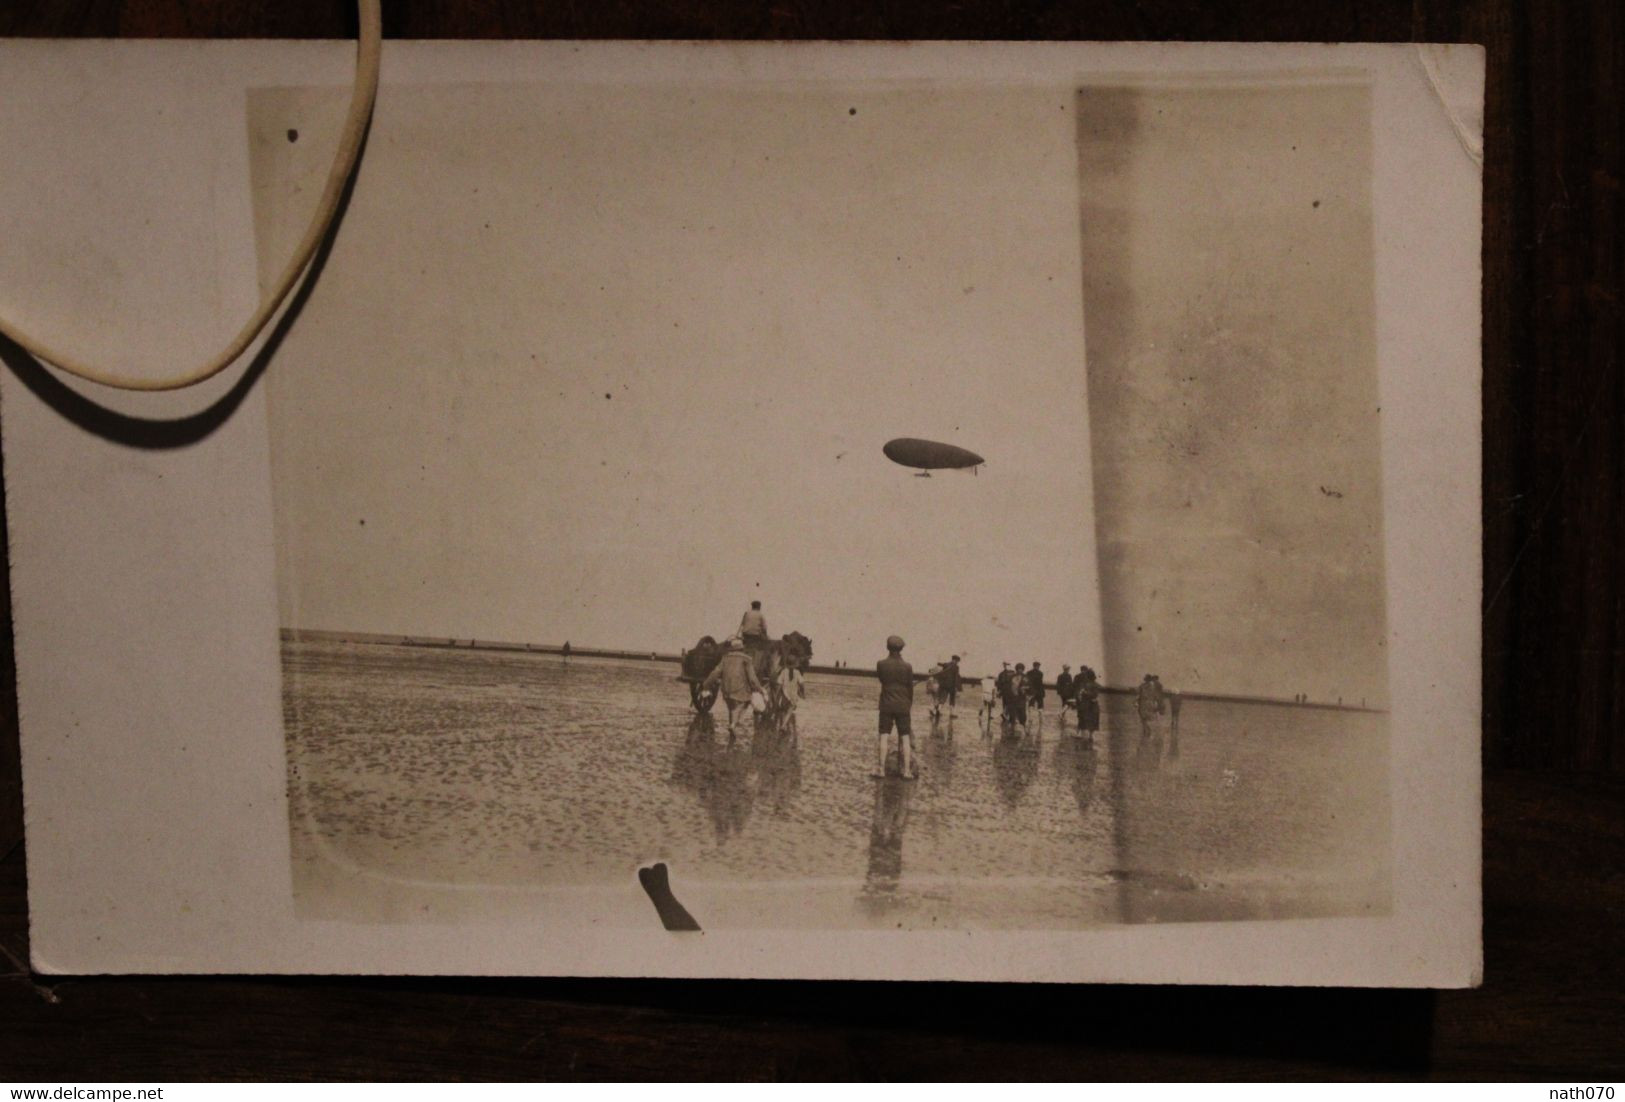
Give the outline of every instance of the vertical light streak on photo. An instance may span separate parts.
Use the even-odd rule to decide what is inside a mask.
[[[1077,110],[1083,290],[1107,680],[1124,688],[1154,682],[1189,697],[1176,719],[1158,691],[1124,701],[1110,755],[1126,921],[1166,919],[1190,912],[1183,889],[1224,886],[1271,914],[1362,911],[1387,904],[1387,717],[1289,706],[1295,703],[1385,708],[1387,688],[1372,239],[1370,92],[1358,74],[1237,81],[1214,77],[1080,89]],[[1253,699],[1259,702],[1201,700],[1204,693]]]

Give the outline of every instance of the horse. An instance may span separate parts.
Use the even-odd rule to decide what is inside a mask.
[[[776,720],[786,712],[788,704],[777,683],[779,673],[791,662],[805,671],[812,654],[812,640],[798,632],[791,632],[780,638],[748,650],[753,668],[763,686],[768,706],[766,715]],[[708,634],[683,655],[680,680],[688,683],[692,706],[697,713],[708,713],[715,704],[717,688],[703,689],[703,682],[720,662],[727,650]]]
[[[684,653],[682,658],[680,679],[688,684],[691,705],[698,714],[708,714],[715,702],[718,692],[717,688],[703,689],[703,682],[720,662],[724,650],[714,637],[706,634],[695,646]]]

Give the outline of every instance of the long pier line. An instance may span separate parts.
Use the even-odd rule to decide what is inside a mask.
[[[284,641],[310,640],[375,645],[391,645],[432,649],[504,652],[564,656],[563,644],[543,644],[485,640],[463,637],[423,636],[283,628],[280,634]],[[1313,710],[1381,714],[1387,709],[1322,701],[1295,701],[1288,698],[1180,690],[1182,700],[1262,705]],[[666,652],[578,647],[571,645],[569,657],[661,662],[679,664],[682,655]],[[808,667],[809,673],[841,677],[874,678],[874,670],[862,667],[840,667],[813,664]],[[1103,685],[1101,690],[1110,695],[1132,696],[1137,687]],[[962,679],[964,685],[980,687],[981,678],[967,676]],[[1053,681],[1046,685],[1053,690]]]

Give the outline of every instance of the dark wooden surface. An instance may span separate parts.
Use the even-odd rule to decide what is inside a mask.
[[[906,38],[1468,41],[1488,48],[1484,277],[1485,856],[1486,986],[1469,992],[846,984],[294,979],[75,979],[44,986],[26,973],[25,874],[7,609],[0,773],[0,1079],[377,1078],[942,1078],[1620,1078],[1625,1066],[1625,781],[1625,371],[1620,364],[1621,13],[1617,2],[1356,0],[1322,4],[1131,0],[1094,3],[790,0],[668,0],[664,3],[498,0],[384,0],[389,37]],[[11,0],[0,4],[0,35],[325,37],[354,34],[349,0]]]
[[[82,978],[51,983],[19,974],[0,979],[0,1080],[114,1081],[209,1078],[850,1078],[1305,1079],[1382,1078],[1625,1079],[1625,1018],[1619,1001],[1625,963],[1620,947],[1625,907],[1625,824],[1620,783],[1497,771],[1486,787],[1486,985],[1457,992],[1111,986],[543,980],[377,980],[334,978]],[[20,849],[0,863],[0,945],[12,959],[24,957],[23,862]]]

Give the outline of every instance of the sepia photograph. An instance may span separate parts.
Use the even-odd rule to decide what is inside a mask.
[[[573,6],[117,0],[0,14],[0,227],[0,424],[11,680],[0,739],[0,1059],[26,1087],[183,1091],[185,1081],[1127,1081],[1530,1080],[1573,1095],[1575,1071],[1618,1068],[1620,862],[1617,585],[1606,565],[1618,500],[1617,248],[1617,17],[1585,3],[1518,19],[1496,3],[1198,13],[1143,6]]]
[[[396,87],[380,106],[341,233],[267,383],[293,898],[299,917],[361,923],[458,923],[533,915],[597,930],[1074,931],[1125,925],[1384,916],[1391,913],[1393,861],[1369,73],[1325,69],[1081,79],[1068,86],[947,80],[441,84]],[[329,154],[307,135],[331,129],[346,101],[336,88],[262,87],[248,95],[248,138],[261,277],[292,247]]]

